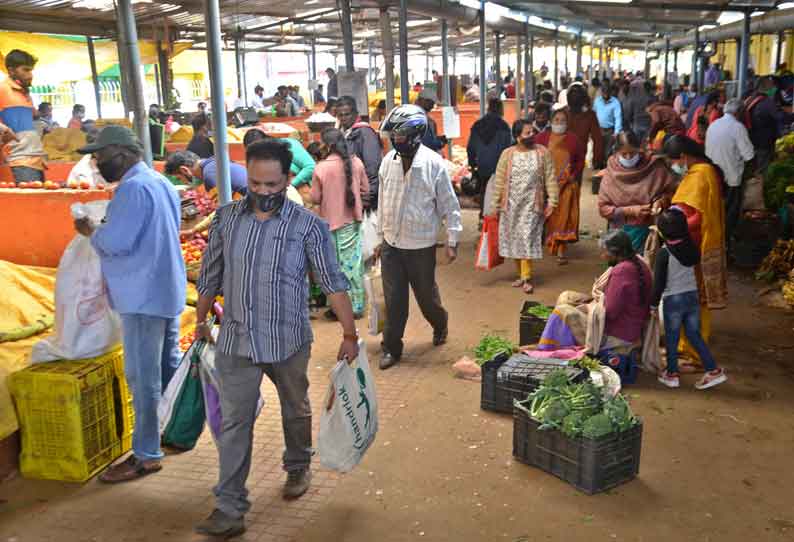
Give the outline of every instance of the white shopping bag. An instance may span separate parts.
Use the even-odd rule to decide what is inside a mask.
[[[362,250],[362,258],[365,262],[374,256],[374,252],[378,244],[378,236],[377,232],[378,224],[377,212],[371,212],[363,218],[361,228]]]
[[[360,462],[364,454],[375,438],[378,427],[378,411],[375,384],[369,366],[364,342],[359,340],[359,357],[351,364],[341,360],[330,374],[331,382],[324,401],[318,438],[318,450],[321,464],[327,468],[341,472],[349,472]]]
[[[56,309],[54,333],[34,344],[31,355],[31,363],[69,359],[84,359],[102,355],[116,347],[122,341],[120,317],[111,309],[106,286],[102,275],[100,259],[87,236],[77,234],[67,247],[60,261],[56,275],[55,298]],[[88,217],[95,226],[105,217],[108,200],[72,205],[72,213],[75,218]]]
[[[368,304],[368,326],[370,335],[375,336],[379,335],[385,327],[386,317],[385,298],[382,283],[380,262],[364,275],[364,286]]]

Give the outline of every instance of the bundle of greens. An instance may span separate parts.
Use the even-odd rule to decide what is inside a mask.
[[[776,210],[780,208],[786,201],[786,188],[790,185],[794,184],[794,158],[787,158],[789,159],[775,161],[768,167],[764,183],[764,196],[767,209]]]
[[[537,304],[539,305],[534,305],[528,308],[525,312],[526,315],[534,316],[547,321],[553,312],[553,308],[542,304]]]
[[[496,335],[484,335],[479,344],[474,349],[475,361],[481,366],[495,357],[500,354],[512,355],[518,348],[509,341]]]
[[[611,399],[603,401],[601,390],[589,381],[577,384],[571,383],[566,372],[562,368],[549,374],[538,389],[528,397],[531,401],[529,411],[531,417],[541,423],[540,430],[556,429],[573,438],[582,436],[591,439],[596,439],[613,433],[625,431],[635,426],[638,422],[625,399],[619,394]]]

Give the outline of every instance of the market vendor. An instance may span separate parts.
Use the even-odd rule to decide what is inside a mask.
[[[136,479],[161,470],[162,454],[157,410],[162,394],[180,362],[179,341],[179,317],[184,309],[186,293],[185,268],[179,240],[179,228],[181,213],[179,196],[171,184],[143,162],[143,148],[132,131],[126,127],[111,125],[101,130],[95,142],[80,149],[81,153],[93,155],[104,178],[118,187],[108,206],[105,221],[96,228],[86,219],[75,220],[75,227],[80,234],[89,237],[99,257],[112,308],[121,316],[125,374],[132,393],[135,418],[132,441],[133,453],[123,461],[108,468],[100,477],[102,482],[115,483]]]
[[[588,351],[594,354],[607,350],[620,355],[627,354],[641,346],[644,328],[649,318],[652,293],[652,276],[649,268],[635,253],[630,236],[620,228],[608,232],[601,241],[602,255],[610,267],[593,285],[592,295],[569,291],[561,294],[543,333],[539,346],[540,350],[555,350],[573,347],[586,347]],[[603,329],[603,336],[596,338],[586,332],[590,329]]]
[[[316,164],[314,159],[304,147],[301,142],[293,138],[274,138],[287,144],[291,153],[292,159],[290,170],[292,176],[291,185],[299,190],[302,185],[310,186],[314,170]],[[258,126],[255,126],[246,132],[243,141],[244,146],[247,147],[257,141],[264,140],[272,137],[265,130]]]
[[[11,169],[15,182],[44,181],[45,156],[40,135],[34,125],[34,108],[30,92],[33,76],[33,72],[37,59],[28,52],[16,49],[9,52],[5,57],[5,64],[8,77],[0,83],[0,164],[4,157]]]
[[[169,156],[164,167],[164,173],[173,184],[185,184],[189,186],[202,184],[207,192],[216,187],[218,176],[216,158],[212,157],[202,160],[194,153],[190,151],[177,151]],[[247,191],[247,175],[245,167],[234,162],[229,162],[232,192],[245,195]]]

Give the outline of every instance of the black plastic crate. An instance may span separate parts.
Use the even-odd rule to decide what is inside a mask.
[[[514,413],[513,455],[519,462],[539,468],[564,480],[586,494],[594,494],[608,490],[635,478],[639,472],[642,435],[642,423],[624,432],[607,436],[597,440],[582,438],[573,439],[554,429],[539,430],[540,423],[532,419],[524,409],[516,407]]]
[[[538,387],[547,374],[556,369],[564,368],[572,381],[577,381],[585,376],[584,371],[578,368],[559,364],[551,360],[532,358],[524,354],[516,354],[510,357],[503,354],[485,363],[481,368],[482,375],[481,384],[481,409],[491,411],[509,414],[513,414],[513,400],[523,401]]]
[[[540,303],[532,301],[526,301],[523,305],[519,319],[519,344],[522,346],[530,345],[539,343],[547,322],[547,320],[527,313],[525,312],[532,307],[539,306]]]

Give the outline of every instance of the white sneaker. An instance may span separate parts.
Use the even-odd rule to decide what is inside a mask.
[[[705,390],[714,387],[727,381],[727,377],[723,369],[717,369],[714,371],[708,372],[696,383],[695,388],[699,390]]]
[[[680,381],[678,373],[671,373],[664,371],[658,375],[658,381],[664,385],[670,388],[680,388]]]

